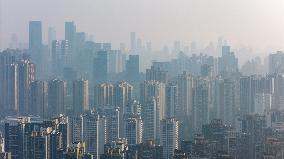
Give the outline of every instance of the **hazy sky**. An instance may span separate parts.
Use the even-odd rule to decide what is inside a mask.
[[[76,22],[78,31],[84,31],[93,35],[97,41],[108,41],[113,42],[117,47],[120,42],[127,42],[128,45],[130,31],[136,31],[139,36],[145,41],[151,40],[156,48],[160,48],[164,44],[171,44],[175,40],[180,40],[189,44],[192,41],[200,41],[206,43],[210,41],[216,41],[218,36],[222,36],[228,40],[231,44],[236,46],[243,45],[252,47],[253,49],[262,51],[267,48],[276,50],[284,48],[284,0],[0,0],[0,47],[7,47],[12,33],[16,33],[20,42],[27,42],[28,38],[28,21],[33,20],[41,20],[43,24],[44,38],[45,42],[47,38],[46,34],[49,26],[54,26],[57,31],[59,39],[63,38],[64,21],[68,21],[72,20]]]

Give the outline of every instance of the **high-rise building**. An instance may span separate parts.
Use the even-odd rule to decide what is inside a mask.
[[[154,80],[162,82],[167,83],[168,77],[167,71],[160,70],[162,69],[160,68],[156,68],[153,66],[152,65],[150,69],[146,69],[146,80]]]
[[[82,140],[82,118],[79,116],[68,116],[67,120],[67,124],[68,134],[67,133],[68,139],[67,139],[68,141],[68,145],[72,145],[72,144],[81,142]]]
[[[159,115],[160,119],[164,119],[165,115],[165,84],[161,82],[155,81],[143,81],[145,82],[141,84],[140,89],[141,93],[140,94],[140,100],[142,105],[145,106],[147,103],[153,101],[153,96],[158,104],[157,107],[158,107]]]
[[[135,32],[131,32],[130,35],[130,50],[132,53],[136,53],[137,49],[136,51],[137,48],[136,32],[135,34]]]
[[[67,112],[66,111],[65,103],[66,89],[66,84],[64,81],[57,79],[55,79],[48,82],[48,103],[49,115],[52,116]]]
[[[133,86],[129,84],[129,83],[125,81],[122,81],[114,85],[114,98],[113,96],[114,104],[115,106],[120,107],[122,114],[126,113],[126,105],[132,100],[133,96]]]
[[[10,91],[12,90],[14,90],[9,88],[9,83],[12,83],[12,79],[9,74],[12,66],[11,66],[16,60],[16,58],[13,52],[9,50],[4,50],[6,51],[0,52],[0,108],[4,110],[13,110],[13,109],[9,101],[9,97],[11,97]],[[14,77],[13,79],[15,79]]]
[[[46,120],[42,120],[38,117],[34,117],[28,116],[30,117],[23,117],[13,118],[9,117],[5,119],[5,150],[11,152],[12,158],[18,159],[19,158],[23,159],[40,158],[63,158],[59,157],[66,149],[67,142],[65,137],[67,132],[63,129],[67,127],[64,119],[60,121]]]
[[[284,53],[281,51],[279,51],[273,54],[270,54],[268,58],[270,59],[268,59],[269,61],[269,72],[270,74],[277,73],[284,73],[284,64],[283,66],[284,60]]]
[[[8,111],[13,112],[18,112],[19,108],[19,84],[18,79],[19,81],[18,72],[18,64],[16,63],[12,63],[14,64],[11,64],[7,71],[8,71],[8,82],[6,87],[5,84],[3,90],[7,91],[7,96],[3,95],[3,103],[7,104],[6,107]]]
[[[101,83],[103,84],[98,84],[95,88],[95,107],[98,108],[102,108],[106,106],[113,106],[114,104],[114,86],[112,84],[108,83]]]
[[[59,71],[60,65],[60,60],[61,48],[60,50],[61,46],[59,45],[61,45],[59,40],[53,40],[51,46],[51,57],[52,71],[55,75],[60,73],[60,69]]]
[[[119,73],[123,71],[125,66],[122,65],[126,62],[122,61],[126,59],[123,59],[123,56],[120,50],[111,50],[109,51],[108,66],[108,73]]]
[[[40,64],[42,56],[42,25],[41,21],[30,21],[29,24],[29,48],[33,63],[34,61],[37,66]]]
[[[215,147],[216,151],[225,152],[233,156],[235,156],[237,143],[236,136],[237,133],[235,129],[229,125],[224,125],[221,119],[214,119],[208,124],[206,124],[202,126],[202,133],[206,139],[210,142],[215,142]]]
[[[52,70],[55,75],[61,75],[65,67],[70,67],[71,63],[71,57],[72,59],[71,51],[69,43],[69,41],[67,40],[58,41],[60,40],[54,40],[52,41],[51,52]]]
[[[193,89],[192,99],[193,107],[193,124],[194,130],[196,133],[201,132],[202,125],[210,123],[209,122],[209,87],[208,82],[202,79],[200,79],[197,84]]]
[[[130,144],[138,144],[142,143],[143,137],[143,123],[141,117],[138,115],[131,114],[129,115],[125,115],[124,122],[124,133],[123,137],[127,139],[127,143]]]
[[[78,80],[73,82],[73,106],[72,111],[73,109],[73,115],[79,115],[84,112],[89,110],[89,85],[88,80]]]
[[[108,67],[108,63],[109,55],[107,51],[100,51],[97,53],[97,57],[94,60],[94,79],[96,84],[104,82],[107,82],[108,76],[107,77],[109,68]]]
[[[104,145],[106,142],[106,123],[105,118],[102,117],[95,112],[89,112],[82,115],[81,114],[82,124],[82,140],[84,141],[86,148],[86,152],[91,154],[94,155],[95,158],[99,158],[100,155],[104,153]]]
[[[33,115],[38,115],[43,118],[46,118],[49,112],[48,107],[48,83],[45,81],[40,81],[38,80],[31,83],[30,105],[30,113]]]
[[[194,80],[193,76],[190,75],[185,72],[183,74],[179,75],[177,80],[178,90],[178,100],[177,115],[176,115],[178,120],[181,121],[185,120],[186,117],[191,115],[192,111],[192,91],[194,84]]]
[[[217,79],[213,81],[212,91],[214,92],[212,93],[213,99],[213,109],[214,113],[213,118],[223,119],[221,120],[225,122],[224,123],[228,125],[232,125],[234,122],[235,118],[237,114],[238,106],[238,98],[237,98],[239,93],[237,89],[237,82],[229,79],[222,80],[224,79]]]
[[[73,21],[71,22],[65,22],[65,40],[68,40],[69,41],[71,50],[73,50],[75,45],[76,27],[75,23]]]
[[[132,99],[134,100],[129,101],[127,105],[126,104],[126,108],[125,112],[128,114],[131,113],[129,114],[133,114],[141,116],[142,106],[139,102],[140,101],[136,100]]]
[[[119,107],[107,106],[109,107],[104,107],[103,112],[103,114],[106,120],[106,139],[107,143],[111,143],[119,138],[120,138],[120,129],[122,129],[122,124],[120,124],[120,116],[121,118]]]
[[[166,89],[165,94],[166,101],[165,106],[166,118],[172,118],[177,116],[178,100],[178,85],[175,83],[170,83],[166,85]]]
[[[240,111],[241,115],[245,115],[250,114],[255,112],[255,107],[254,101],[256,93],[260,93],[262,92],[262,88],[261,79],[259,76],[255,76],[251,75],[253,76],[249,76],[241,77],[240,80]]]
[[[275,106],[275,96],[271,94],[265,93],[256,93],[254,100],[254,103],[255,113],[262,115],[264,115],[265,111],[269,111],[273,109],[273,108],[276,109]]]
[[[41,21],[30,21],[29,24],[29,49],[39,49],[41,47],[42,43],[42,26]]]
[[[72,54],[70,50],[70,44],[68,40],[62,40],[61,42],[61,46],[60,50],[61,50],[60,54],[60,58],[61,64],[62,69],[66,67],[70,67],[71,66]]]
[[[56,40],[56,31],[54,27],[49,27],[48,32],[48,46],[50,49],[52,45],[52,41],[55,40]]]
[[[263,146],[265,138],[265,129],[266,125],[265,120],[265,116],[259,115],[245,115],[242,119],[241,121],[242,133],[240,136],[241,137],[239,140],[240,144],[239,145],[240,147],[238,148],[239,152],[238,153],[240,158],[261,158],[261,157],[263,150]]]
[[[137,144],[137,148],[138,154],[137,154],[139,159],[163,159],[163,147],[157,144],[154,143],[156,142],[149,140],[147,141],[146,141],[138,145]]]
[[[17,61],[18,69],[18,79],[19,97],[19,114],[20,114],[24,115],[29,113],[30,110],[29,105],[30,87],[31,82],[35,80],[36,72],[35,68],[35,64],[34,64],[27,60],[23,60],[18,62]]]
[[[219,73],[230,72],[237,72],[238,70],[238,60],[235,56],[233,51],[232,53],[230,50],[230,46],[223,46],[222,49],[222,55],[223,56],[219,57],[218,62],[218,69]]]
[[[174,118],[167,118],[169,119],[165,119],[161,120],[160,131],[161,135],[160,136],[160,142],[162,147],[163,145],[163,158],[166,159],[171,159],[174,154],[174,150],[177,149],[178,149],[179,143],[179,122]]]
[[[129,55],[129,59],[126,62],[126,69],[127,79],[131,80],[129,81],[134,81],[139,80],[139,55]]]
[[[159,106],[158,99],[154,97],[152,97],[152,100],[148,100],[143,106],[142,113],[142,118],[144,126],[143,131],[143,139],[144,141],[151,140],[158,142],[160,137],[160,132],[159,134],[160,126],[160,121]]]

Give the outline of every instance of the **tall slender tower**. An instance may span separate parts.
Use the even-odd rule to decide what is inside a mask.
[[[165,106],[166,116],[167,118],[176,117],[177,113],[178,103],[178,88],[177,84],[173,83],[171,83],[166,86],[166,90],[165,94],[166,100]]]
[[[30,105],[30,113],[34,115],[38,115],[43,118],[47,118],[48,110],[48,83],[45,81],[35,81],[31,83],[31,88]]]
[[[41,73],[42,69],[42,59],[43,55],[42,46],[42,25],[41,21],[30,21],[29,24],[29,49],[31,56],[32,61],[35,63],[40,73]]]
[[[73,115],[78,115],[84,112],[89,110],[89,89],[88,80],[78,80],[73,82]]]
[[[130,35],[130,50],[132,53],[136,53],[137,49],[137,44],[136,33],[135,32],[131,32]]]
[[[200,79],[202,80],[199,80],[197,85],[194,87],[193,92],[193,122],[195,133],[201,132],[202,125],[210,123],[209,122],[209,86],[207,82],[207,81]]]
[[[163,147],[163,158],[166,159],[171,159],[174,154],[174,150],[177,149],[178,149],[179,141],[179,122],[174,118],[169,118],[161,121],[160,130],[161,135],[160,136],[160,142]]]
[[[48,86],[48,107],[50,115],[51,116],[57,115],[61,113],[65,113],[66,112],[65,103],[66,88],[66,84],[64,81],[56,79],[49,81]]]
[[[18,68],[18,77],[19,99],[19,114],[24,115],[29,113],[30,107],[29,109],[30,86],[31,82],[35,80],[36,73],[35,68],[35,64],[34,64],[27,60],[24,60],[17,62]]]

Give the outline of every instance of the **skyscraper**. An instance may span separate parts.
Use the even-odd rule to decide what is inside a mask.
[[[54,27],[49,27],[48,32],[48,46],[50,49],[52,45],[52,41],[55,40],[56,40],[56,31]]]
[[[67,112],[66,111],[65,103],[66,89],[66,84],[64,81],[57,79],[55,79],[48,82],[48,103],[49,115],[52,116]]]
[[[97,53],[97,57],[94,60],[94,79],[96,84],[104,82],[107,82],[108,76],[108,69],[109,71],[108,65],[108,61],[109,57],[107,56],[109,56],[107,51],[100,51]]]
[[[60,62],[62,66],[61,65],[61,70],[62,72],[63,68],[68,67],[70,67],[72,62],[72,56],[73,56],[71,51],[72,51],[70,47],[70,42],[67,40],[62,40],[61,42],[61,46],[60,51],[61,49],[60,55],[61,59],[60,57]]]
[[[135,54],[137,50],[135,49],[137,49],[137,45],[136,34],[135,32],[131,32],[130,35],[130,50],[132,54],[134,53]]]
[[[32,61],[35,63],[40,73],[41,73],[43,52],[42,49],[43,45],[42,40],[42,25],[41,21],[30,21],[29,24],[29,49],[31,56]]]
[[[12,66],[11,65],[15,62],[16,58],[16,57],[13,52],[11,52],[7,50],[0,53],[0,108],[5,110],[9,110],[13,109],[9,103],[9,98],[13,95],[9,93],[11,92],[9,91],[14,90],[9,88],[9,83],[12,83],[12,79],[9,74],[10,71]]]
[[[155,81],[143,81],[145,82],[140,85],[140,100],[142,105],[144,106],[153,100],[153,96],[158,104],[157,106],[159,109],[158,108],[159,114],[159,116],[162,120],[165,116],[165,84],[161,82]]]
[[[126,116],[125,115],[124,124],[124,133],[123,137],[127,139],[127,143],[130,144],[138,144],[142,143],[143,135],[143,123],[141,117],[137,115],[131,114]]]
[[[194,77],[184,72],[183,74],[179,75],[177,79],[178,91],[178,100],[177,115],[177,119],[182,122],[187,117],[191,115],[192,111],[192,91],[194,84]]]
[[[73,109],[73,115],[79,115],[84,112],[89,110],[89,89],[88,80],[78,80],[73,82],[73,106],[72,111]]]
[[[269,72],[270,74],[275,73],[284,73],[284,64],[283,66],[284,58],[284,53],[281,51],[277,51],[276,53],[272,54],[270,54],[268,58],[270,59],[268,59],[269,61],[269,67],[268,65]]]
[[[51,65],[52,63],[51,69],[54,75],[59,75],[60,73],[60,59],[61,49],[61,45],[59,40],[53,40],[51,46]]]
[[[40,49],[42,45],[42,26],[41,21],[30,21],[29,24],[29,49]],[[33,51],[37,51],[39,50],[35,50]]]
[[[144,126],[143,131],[143,139],[144,141],[151,140],[157,142],[159,141],[160,135],[160,131],[159,133],[160,127],[160,121],[159,106],[157,98],[153,97],[152,96],[152,100],[148,100],[143,106],[142,113],[142,118]]]
[[[28,114],[30,110],[29,105],[30,86],[31,82],[35,80],[36,72],[35,68],[35,64],[34,64],[27,60],[24,60],[17,62],[18,66],[18,81],[19,91],[19,114],[23,115]]]
[[[174,154],[175,149],[178,149],[179,143],[179,122],[174,118],[167,118],[169,119],[165,119],[161,120],[160,131],[161,135],[160,136],[161,146],[163,146],[163,158],[166,159],[171,159]]]
[[[70,48],[71,48],[73,54],[73,51],[75,43],[76,30],[76,26],[74,22],[73,21],[71,22],[65,22],[65,40],[68,40],[70,44]]]
[[[60,40],[54,40],[52,41],[51,52],[51,56],[52,68],[51,68],[54,75],[58,75],[57,76],[62,74],[64,68],[69,67],[71,66],[71,62],[72,58],[71,51],[69,43],[69,41],[67,40],[58,41]]]
[[[120,124],[120,117],[123,115],[120,115],[121,111],[120,113],[119,107],[109,106],[103,108],[103,114],[106,120],[106,139],[107,143],[111,143],[119,138],[120,138],[120,129],[122,129],[122,124]]]
[[[133,86],[126,82],[126,81],[122,81],[114,85],[114,105],[120,107],[122,113],[124,114],[126,112],[126,108],[125,108],[128,103],[133,97]]]
[[[201,79],[197,82],[199,83],[194,87],[192,96],[193,108],[193,124],[195,132],[196,133],[201,132],[202,125],[207,124],[208,124],[209,120],[209,87],[207,81]]]
[[[218,68],[219,73],[230,72],[237,72],[238,70],[238,60],[235,56],[233,51],[232,53],[230,50],[230,46],[223,46],[222,49],[222,55],[223,56],[219,57],[218,62]]]
[[[48,83],[45,81],[35,81],[31,83],[31,91],[30,102],[31,106],[30,113],[33,115],[38,115],[43,118],[46,118],[48,114]]]
[[[106,144],[106,123],[105,119],[95,112],[89,112],[82,115],[81,114],[82,124],[82,139],[85,143],[86,147],[86,152],[91,154],[95,156],[97,158],[99,158],[100,155],[103,154],[104,148],[104,144]]]
[[[226,80],[221,79],[217,79],[213,81],[212,92],[213,90],[213,107],[215,114],[211,119],[214,118],[222,119],[226,125],[232,125],[237,114],[238,106],[238,98],[239,94],[237,82],[229,79],[224,79]]]
[[[106,106],[113,106],[114,104],[114,86],[112,84],[108,83],[101,83],[103,84],[98,84],[95,88],[95,107],[98,108],[102,108]]]
[[[146,69],[146,80],[154,80],[162,82],[167,83],[168,78],[168,74],[167,71],[160,70],[162,69],[160,68],[156,68],[153,66],[152,65],[150,69]]]
[[[173,83],[169,83],[171,84],[166,85],[165,97],[166,101],[165,106],[166,118],[169,118],[176,117],[177,113],[178,103],[178,88],[177,84]]]
[[[126,71],[127,77],[130,81],[134,81],[139,80],[139,55],[129,55],[129,59],[126,62]]]

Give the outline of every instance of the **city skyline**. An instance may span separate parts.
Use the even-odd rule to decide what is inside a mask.
[[[14,0],[6,1],[0,0],[0,155],[0,159],[145,159],[276,159],[283,158],[284,144],[284,35],[282,29],[284,25],[280,20],[284,19],[284,1],[276,0],[272,2],[265,0],[213,0],[181,0],[177,1],[163,0],[125,0],[113,1],[85,0],[80,2],[73,0],[48,1],[40,0]]]
[[[71,1],[62,1],[58,2],[52,1],[37,1],[29,0],[24,2],[19,0],[6,1],[0,0],[0,31],[1,35],[0,42],[0,48],[3,50],[8,47],[11,38],[13,34],[17,35],[19,42],[24,43],[28,42],[27,25],[30,20],[39,20],[43,22],[43,41],[47,44],[47,31],[49,27],[55,27],[58,35],[58,39],[64,39],[64,21],[74,21],[78,26],[78,30],[90,33],[96,41],[107,42],[112,42],[117,49],[121,42],[128,44],[129,32],[136,31],[145,42],[152,41],[154,50],[159,50],[165,45],[172,45],[173,41],[178,40],[187,45],[194,41],[205,47],[211,42],[216,42],[218,37],[222,37],[228,41],[235,49],[248,48],[253,49],[254,55],[258,55],[262,56],[271,52],[283,49],[284,36],[281,32],[284,25],[281,21],[284,17],[283,6],[284,8],[284,2],[280,0],[276,0],[272,2],[262,0],[260,1],[227,1],[223,0],[213,1],[182,0],[178,2],[170,1],[137,1],[133,2],[128,0],[118,1],[92,1],[88,0],[83,2]],[[10,8],[14,8],[18,12],[11,12]],[[49,11],[52,7],[52,12]]]

